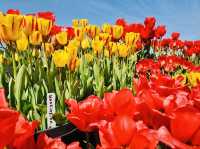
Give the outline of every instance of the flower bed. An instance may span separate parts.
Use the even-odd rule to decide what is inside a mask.
[[[24,15],[18,10],[8,10],[7,13],[0,13],[0,63],[0,128],[0,148],[19,149],[73,149],[86,148],[109,149],[152,149],[156,148],[193,149],[200,149],[200,56],[200,41],[184,41],[179,39],[180,34],[176,32],[172,33],[171,38],[163,38],[166,32],[165,26],[161,25],[156,26],[156,21],[154,17],[147,17],[143,24],[129,23],[122,19],[118,19],[114,25],[105,23],[101,26],[89,24],[88,19],[73,20],[72,27],[65,27],[56,25],[56,18],[52,12],[42,12]],[[56,128],[49,129],[49,118],[56,122]],[[51,100],[49,105],[48,94],[55,95],[55,105]],[[48,112],[50,109],[50,117]]]

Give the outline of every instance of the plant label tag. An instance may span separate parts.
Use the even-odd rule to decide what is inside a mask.
[[[53,115],[55,112],[55,97],[56,99],[55,93],[48,93],[47,96],[47,126],[49,129],[52,128],[56,127],[56,124],[54,120],[53,119]]]

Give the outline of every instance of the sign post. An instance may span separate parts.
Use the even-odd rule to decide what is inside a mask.
[[[48,93],[47,96],[47,125],[48,129],[56,127],[56,124],[54,120],[53,119],[53,115],[55,112],[55,93]]]

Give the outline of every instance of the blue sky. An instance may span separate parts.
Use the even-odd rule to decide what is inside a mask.
[[[124,18],[129,22],[142,22],[146,16],[155,16],[157,20],[157,24],[161,24],[166,25],[167,29],[167,35],[169,36],[171,32],[176,31],[181,32],[181,39],[200,39],[200,0],[1,0],[0,5],[0,10],[5,11],[10,8],[20,9],[24,13],[30,13],[40,11],[47,11],[45,10],[53,11],[56,15],[58,24],[65,25],[70,25],[72,19],[77,18],[88,18],[92,24],[101,24],[105,22],[111,23],[115,22],[116,18],[120,17]]]

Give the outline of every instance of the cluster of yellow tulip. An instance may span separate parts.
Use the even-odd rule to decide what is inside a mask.
[[[82,49],[82,53],[85,54],[86,58],[90,57],[89,58],[89,62],[91,60],[93,55],[97,55],[97,56],[102,54],[105,56],[109,57],[113,55],[117,55],[121,57],[126,57],[130,54],[133,53],[136,47],[136,43],[139,38],[140,38],[138,33],[135,33],[131,32],[126,34],[124,40],[120,40],[123,34],[123,27],[118,25],[103,24],[101,28],[99,26],[93,25],[88,24],[88,20],[86,19],[82,19],[78,20],[73,20],[74,36],[75,36],[72,40],[68,40],[68,36],[66,31],[59,32],[59,33],[55,35],[56,42],[64,47],[63,51],[59,50],[59,52],[55,51],[53,54],[53,59],[57,67],[61,67],[65,66],[62,64],[68,64],[66,65],[72,64],[72,66],[78,66],[79,62],[78,58],[77,57],[77,51],[78,49]],[[66,55],[63,59],[62,61],[58,61],[59,57],[62,57],[62,55]],[[114,38],[114,40],[111,39]],[[92,49],[92,51],[89,50]],[[72,70],[74,70],[73,67]]]
[[[88,19],[82,19],[78,20],[76,19],[72,21],[72,31],[70,32],[65,28],[63,27],[58,31],[54,34],[50,34],[54,29],[54,22],[51,20],[32,15],[10,14],[6,14],[0,13],[0,41],[7,45],[8,47],[12,47],[15,51],[15,52],[20,51],[31,50],[35,53],[35,50],[43,49],[45,51],[46,55],[52,57],[56,67],[63,67],[67,65],[69,70],[74,70],[79,65],[80,61],[78,55],[83,55],[90,60],[91,60],[94,55],[99,56],[101,55],[109,57],[116,55],[120,57],[126,57],[135,51],[136,43],[140,37],[139,33],[130,32],[124,35],[123,36],[124,30],[123,26],[117,25],[106,24],[106,23],[101,26],[93,25],[89,24]]]

